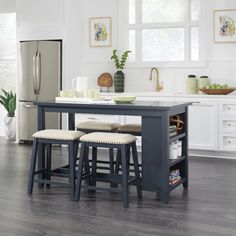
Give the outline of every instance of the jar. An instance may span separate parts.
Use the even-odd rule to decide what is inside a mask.
[[[200,78],[198,80],[198,88],[201,88],[199,89],[204,88],[208,85],[209,85],[210,82],[208,76],[207,76],[203,75],[205,76],[200,76]]]
[[[176,142],[177,146],[177,155],[178,157],[182,156],[182,141],[181,140],[177,140]]]
[[[197,82],[196,75],[188,75],[188,77],[186,81],[186,93],[189,94],[196,94],[198,90],[197,87]]]
[[[174,160],[177,159],[178,155],[177,157],[178,146],[175,142],[171,142],[169,145],[169,158],[170,160]]]

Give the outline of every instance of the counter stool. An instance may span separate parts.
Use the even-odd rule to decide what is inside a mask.
[[[49,129],[43,130],[37,132],[33,134],[33,142],[32,155],[30,171],[29,175],[28,188],[28,192],[27,190],[28,195],[31,195],[33,191],[33,183],[36,182],[43,184],[45,184],[50,188],[50,184],[61,184],[65,185],[66,184],[58,181],[51,181],[51,150],[52,144],[65,144],[69,146],[69,179],[70,191],[71,199],[74,200],[75,184],[75,167],[77,158],[78,146],[80,138],[85,133],[78,131],[68,131],[62,130]],[[42,144],[43,147],[47,146],[47,154],[46,169],[44,164],[41,169],[36,170],[36,164],[38,157],[37,152],[38,154],[38,144]],[[39,175],[37,179],[33,179],[35,175]],[[44,152],[44,147],[43,150]]]
[[[77,123],[76,129],[85,133],[98,132],[117,132],[118,129],[121,125],[118,123],[107,122],[93,121],[86,121],[78,124]],[[114,165],[114,153],[112,148],[109,148],[109,165],[110,173],[114,173],[115,168]],[[98,161],[98,163],[100,162],[104,164],[107,164],[107,162],[102,161]]]
[[[117,131],[119,133],[124,133],[131,134],[137,136],[141,136],[142,134],[142,126],[138,124],[126,124],[121,126],[120,126]],[[120,151],[118,151],[116,159],[115,168],[115,173],[117,173],[119,172],[119,168],[121,163],[121,156]],[[128,165],[128,169],[130,169],[130,162],[129,157],[128,155],[127,161]],[[129,156],[129,153],[128,154]]]
[[[128,185],[132,183],[136,184],[138,198],[141,199],[142,197],[141,182],[138,163],[138,159],[136,145],[136,137],[132,135],[128,134],[109,133],[103,132],[97,132],[93,133],[87,134],[80,138],[81,144],[80,156],[78,168],[76,189],[75,200],[80,200],[81,183],[83,179],[90,178],[92,174],[91,185],[87,185],[83,186],[87,189],[96,190],[103,190],[113,192],[122,192],[124,208],[128,208]],[[108,148],[117,148],[121,153],[121,158],[122,174],[116,174],[108,173],[110,174],[102,173],[97,172],[97,147]],[[82,173],[84,163],[88,162],[88,152],[85,150],[89,147],[92,147],[92,173],[89,172]],[[96,187],[96,180],[120,183],[121,185],[121,189],[110,187],[104,188]],[[135,176],[128,175],[127,160],[127,153],[130,152],[130,147],[132,150]]]
[[[131,134],[137,136],[141,136],[142,129],[141,125],[135,124],[127,124],[120,126],[117,131],[119,132],[117,133],[126,133]]]

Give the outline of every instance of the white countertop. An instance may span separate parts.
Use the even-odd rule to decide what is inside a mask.
[[[106,92],[102,92],[102,96],[116,96],[129,95],[141,97],[167,97],[192,98],[207,98],[207,99],[211,98],[215,98],[220,99],[218,98],[231,99],[236,99],[236,91],[233,92],[227,95],[216,95],[198,94],[189,94],[174,92],[126,92],[122,93]]]

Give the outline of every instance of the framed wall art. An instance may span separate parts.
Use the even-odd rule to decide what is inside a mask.
[[[98,17],[94,18],[90,18],[89,21],[89,26],[90,38],[89,36],[90,43],[90,47],[111,47],[112,43],[112,21],[111,17]]]
[[[236,9],[232,9],[228,10],[215,10],[214,13],[214,42],[217,43],[225,43],[236,42]]]

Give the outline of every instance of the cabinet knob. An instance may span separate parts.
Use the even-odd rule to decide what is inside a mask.
[[[228,123],[228,126],[231,127],[231,123]]]
[[[226,141],[229,143],[227,144],[231,144],[231,140]]]
[[[229,110],[231,110],[231,107],[229,106],[226,108]]]

